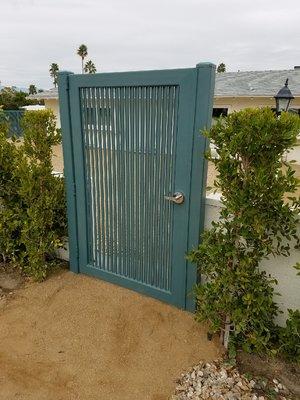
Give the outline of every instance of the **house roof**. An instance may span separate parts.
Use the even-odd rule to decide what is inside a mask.
[[[215,92],[215,97],[255,97],[259,96],[264,97],[273,97],[284,85],[286,79],[289,78],[289,87],[292,93],[296,97],[300,97],[300,68],[289,70],[280,70],[258,71],[246,71],[218,73],[216,75]],[[27,97],[34,99],[43,100],[52,99],[58,99],[58,88],[53,88]]]
[[[284,85],[286,79],[289,78],[289,88],[294,96],[300,96],[300,68],[290,70],[280,70],[258,71],[228,72],[216,74],[215,97],[254,97],[258,96],[269,97],[269,96],[273,97]]]
[[[29,99],[45,100],[52,99],[58,99],[58,89],[56,88],[51,88],[53,89],[45,90],[42,92],[41,92],[34,94],[28,96]]]

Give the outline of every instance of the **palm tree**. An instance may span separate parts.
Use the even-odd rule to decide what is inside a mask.
[[[29,95],[33,95],[37,93],[37,89],[35,85],[33,84],[32,83],[29,87],[28,91],[29,93]]]
[[[84,68],[84,72],[86,73],[93,74],[91,73],[96,73],[97,71],[97,70],[94,63],[90,60],[86,62]]]
[[[57,83],[59,67],[57,63],[52,63],[50,66],[49,73],[50,71],[50,75],[53,79],[53,83],[55,88],[57,87]]]
[[[87,46],[83,44],[81,44],[78,49],[77,52],[77,54],[81,57],[82,63],[82,73],[84,73],[84,59],[88,54]]]
[[[218,65],[217,69],[217,73],[221,73],[226,72],[226,65],[222,62]]]

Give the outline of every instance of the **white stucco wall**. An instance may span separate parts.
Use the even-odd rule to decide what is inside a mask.
[[[57,119],[57,127],[59,128],[61,127],[60,120],[59,106],[59,102],[58,99],[46,99],[44,100],[45,104],[45,108],[47,109],[51,109],[56,117]]]
[[[292,249],[290,257],[278,257],[263,261],[260,267],[277,279],[278,283],[275,291],[281,294],[280,296],[275,295],[275,300],[278,304],[283,314],[280,314],[277,318],[277,323],[284,326],[288,314],[286,309],[300,309],[300,276],[297,276],[297,271],[292,266],[300,261],[300,250]],[[219,195],[209,195],[206,200],[205,211],[206,211],[205,220],[205,229],[209,229],[212,221],[217,220],[221,207],[220,199],[218,201]],[[299,227],[299,236],[300,234],[300,225]]]
[[[230,113],[234,111],[238,111],[245,108],[260,107],[268,107],[275,108],[275,99],[272,97],[215,97],[213,105],[214,108],[228,108],[228,112]],[[300,97],[296,97],[291,103],[291,107],[300,108]]]

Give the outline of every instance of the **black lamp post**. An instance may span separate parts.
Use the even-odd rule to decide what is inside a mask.
[[[294,97],[288,87],[288,80],[287,78],[285,84],[274,97],[276,101],[276,111],[277,115],[280,115],[282,111],[288,111],[289,106],[291,101]]]

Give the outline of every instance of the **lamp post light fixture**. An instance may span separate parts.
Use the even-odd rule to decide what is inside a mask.
[[[287,78],[285,84],[274,97],[276,101],[276,111],[277,115],[279,115],[284,111],[288,111],[290,103],[294,98],[288,86],[288,80]]]

